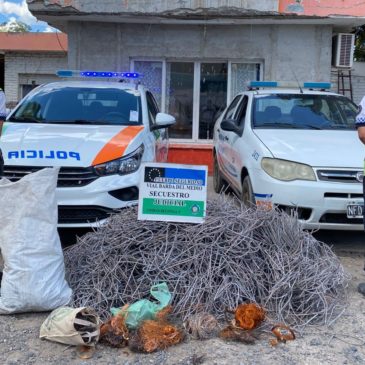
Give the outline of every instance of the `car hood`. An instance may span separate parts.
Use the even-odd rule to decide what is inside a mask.
[[[119,158],[135,150],[142,142],[143,126],[104,126],[53,124],[15,123],[6,122],[3,126],[0,139],[0,147],[6,165],[51,166],[65,166],[86,167],[95,165]]]
[[[307,164],[314,167],[347,167],[362,168],[365,155],[365,150],[364,146],[360,141],[356,131],[352,130],[344,131],[340,130],[268,130],[255,129],[254,132],[262,142],[270,151],[275,158],[289,160]]]

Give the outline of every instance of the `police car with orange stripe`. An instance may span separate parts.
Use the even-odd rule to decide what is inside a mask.
[[[127,82],[109,81],[113,77],[122,80],[139,78],[138,73],[131,73],[87,71],[58,71],[60,77],[83,77],[95,79],[78,81],[61,81],[42,85],[31,91],[8,116],[0,131],[0,158],[3,162],[2,176],[12,181],[16,181],[26,175],[48,166],[60,166],[57,194],[59,210],[59,227],[92,226],[107,218],[111,212],[137,202],[139,180],[142,162],[167,162],[168,142],[167,128],[176,121],[173,116],[160,112],[152,93],[142,85],[129,80]],[[99,81],[105,77],[108,81]]]

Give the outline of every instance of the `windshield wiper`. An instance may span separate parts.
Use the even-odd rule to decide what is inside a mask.
[[[279,123],[273,122],[269,122],[271,123],[264,123],[257,125],[255,125],[255,128],[275,127],[282,128],[291,128],[296,129],[300,126],[293,124],[289,123],[285,123],[277,122]]]
[[[350,125],[334,124],[336,125],[331,125],[326,128],[327,129],[343,129],[354,130],[355,128]]]
[[[309,124],[300,124],[302,125],[298,125],[298,127],[304,127],[310,129],[321,130],[324,129],[319,126],[317,126]]]
[[[28,117],[11,117],[8,121],[20,122],[25,123],[40,123],[43,121],[34,118]]]
[[[121,126],[128,125],[140,125],[142,124],[138,122],[114,123],[112,121],[104,120],[94,120],[88,119],[90,120],[84,119],[76,119],[74,120],[50,120],[44,121],[45,123],[50,124],[62,124],[83,125],[96,125],[94,126],[101,125],[105,125],[116,126],[123,125]]]
[[[279,123],[272,122],[270,123],[265,123],[258,125],[254,126],[257,128],[274,127],[282,128],[295,129],[296,129],[306,128],[311,129],[321,130],[324,129],[319,126],[317,126],[310,124],[303,124],[289,123],[285,123],[277,122]]]
[[[74,120],[69,122],[75,124],[96,125],[113,125],[116,123],[112,123],[106,120]]]

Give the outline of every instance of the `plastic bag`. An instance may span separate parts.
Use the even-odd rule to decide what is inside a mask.
[[[155,319],[157,313],[170,304],[171,298],[171,294],[168,288],[166,283],[160,283],[152,286],[150,292],[152,297],[159,301],[157,303],[144,299],[138,301],[132,304],[125,309],[115,308],[111,308],[111,311],[114,316],[120,314],[125,315],[125,323],[129,329],[136,329],[142,321],[150,319]]]
[[[82,307],[78,308],[62,307],[53,311],[42,324],[40,331],[40,338],[70,345],[84,345],[93,346],[98,342],[100,334],[100,326],[101,322],[95,311],[91,308]]]
[[[4,262],[4,270],[1,284],[0,301],[0,314],[23,312],[52,310],[63,305],[67,305],[71,300],[72,292],[65,280],[65,271],[62,250],[57,230],[57,222],[58,218],[56,196],[56,187],[59,168],[47,168],[26,176],[18,181],[13,183],[5,179],[0,180],[0,249]]]

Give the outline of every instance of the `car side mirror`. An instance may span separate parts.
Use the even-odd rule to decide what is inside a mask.
[[[172,125],[176,122],[176,120],[172,115],[164,113],[158,113],[156,116],[155,125],[151,128],[154,129],[166,128]]]
[[[235,120],[231,119],[225,119],[221,122],[220,126],[222,130],[227,131],[238,133],[238,128],[236,124]]]

